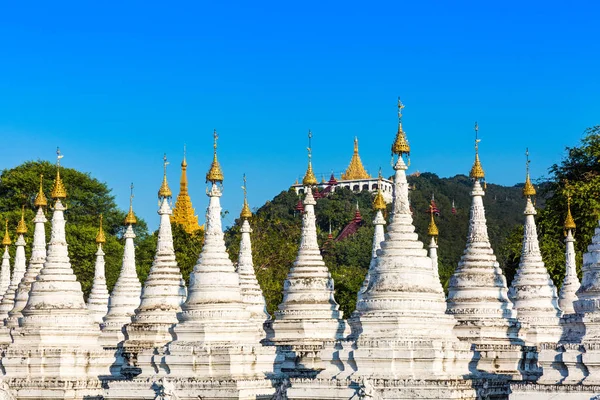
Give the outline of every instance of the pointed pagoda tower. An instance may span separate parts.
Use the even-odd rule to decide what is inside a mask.
[[[367,287],[357,305],[356,317],[360,327],[353,356],[358,369],[356,375],[400,379],[439,379],[455,378],[467,372],[468,347],[460,343],[454,334],[453,329],[456,322],[452,316],[445,314],[446,306],[443,288],[439,280],[434,277],[432,263],[423,244],[418,239],[412,219],[408,198],[407,166],[403,157],[410,156],[410,147],[402,126],[402,113],[403,105],[398,99],[398,130],[392,146],[392,155],[397,157],[394,167],[394,175],[392,213],[385,237],[377,254],[376,263],[370,270]]]
[[[173,223],[177,223],[183,226],[186,231],[191,234],[192,233],[202,229],[198,222],[198,217],[195,213],[188,191],[187,166],[185,146],[184,149],[184,155],[181,167],[180,190],[176,200],[174,209],[172,210],[171,221]]]
[[[17,288],[14,305],[6,321],[6,325],[10,327],[19,327],[22,316],[22,311],[26,305],[29,298],[29,293],[31,289],[31,285],[41,270],[46,259],[46,248],[45,225],[47,221],[45,216],[44,209],[47,205],[47,200],[43,190],[43,175],[40,175],[40,184],[38,193],[34,201],[34,206],[38,208],[34,221],[34,232],[31,256],[29,261],[29,265],[22,279]]]
[[[0,293],[3,297],[10,284],[11,278],[10,258],[9,251],[9,247],[12,243],[8,229],[8,218],[5,221],[5,234],[3,238],[2,244],[4,247],[4,252],[1,266],[0,279]]]
[[[99,324],[103,323],[103,319],[108,310],[109,294],[108,289],[106,284],[104,252],[102,247],[106,241],[105,234],[103,228],[103,217],[101,213],[100,216],[99,229],[95,240],[97,245],[97,247],[94,278],[87,304],[88,308],[94,317],[94,320]]]
[[[581,285],[577,275],[576,262],[574,244],[575,241],[574,236],[576,225],[570,209],[571,196],[567,194],[567,215],[564,223],[565,237],[565,243],[566,247],[565,252],[565,260],[566,260],[564,280],[559,293],[559,306],[565,315],[575,313],[574,302],[577,301],[577,297],[576,293],[580,286]]]
[[[68,197],[60,175],[60,160],[62,156],[57,149],[58,158],[56,178],[52,192],[54,203],[51,236],[44,265],[36,279],[32,284],[28,302],[22,312],[23,316],[21,326],[12,337],[14,341],[6,351],[2,361],[6,374],[4,380],[17,394],[19,398],[35,398],[54,399],[94,397],[102,392],[99,376],[107,375],[112,358],[110,354],[102,349],[98,341],[100,331],[86,307],[80,283],[76,279],[70,264],[65,236],[64,201]]]
[[[163,160],[164,171],[162,183],[158,192],[160,220],[156,253],[142,293],[141,302],[132,319],[132,323],[125,327],[127,338],[123,345],[126,353],[128,354],[130,366],[137,366],[137,354],[144,350],[163,346],[174,339],[172,332],[173,327],[177,322],[177,314],[181,312],[182,292],[185,293],[185,285],[176,259],[173,241],[170,218],[172,212],[169,204],[172,197],[172,193],[167,183],[167,158],[165,153]],[[149,366],[149,356],[148,364],[142,361],[140,367]]]
[[[224,236],[221,223],[221,212],[220,199],[222,192],[223,173],[217,158],[217,134],[215,130],[214,135],[214,151],[212,163],[205,180],[210,183],[210,188],[207,192],[209,199],[203,248],[191,275],[187,299],[182,306],[182,312],[177,315],[179,322],[173,330],[177,339],[167,345],[166,355],[157,355],[153,364],[161,369],[156,373],[167,373],[181,381],[184,378],[195,378],[201,387],[203,381],[208,381],[208,385],[215,390],[213,397],[226,398],[239,398],[238,380],[244,380],[247,390],[257,387],[267,387],[271,384],[264,379],[265,373],[272,371],[275,358],[274,347],[263,347],[260,343],[262,335],[256,323],[251,321],[251,314],[243,301],[239,278],[225,248]],[[211,384],[214,380],[221,381],[218,388]]]
[[[354,142],[354,152],[349,165],[345,173],[342,174],[341,179],[346,180],[371,179],[371,176],[367,172],[364,167],[360,158],[358,150],[358,139],[359,138],[355,137]]]
[[[314,207],[316,203],[312,191],[314,186],[318,183],[312,168],[311,157],[311,142],[312,134],[309,130],[308,167],[302,182],[305,188],[304,209],[302,216],[302,227],[300,244],[297,257],[287,276],[284,285],[283,299],[275,313],[273,325],[274,336],[273,340],[275,344],[289,346],[295,354],[285,355],[290,360],[295,360],[286,368],[295,369],[317,369],[322,368],[319,364],[319,356],[315,357],[315,351],[304,352],[305,346],[314,347],[323,345],[324,341],[331,341],[342,338],[345,326],[339,306],[334,298],[334,284],[330,273],[322,258],[317,241],[316,222]]]
[[[105,348],[115,348],[124,338],[124,327],[131,322],[131,318],[134,314],[136,309],[140,304],[141,290],[141,284],[137,275],[135,260],[134,238],[136,237],[132,227],[138,222],[133,211],[132,203],[133,199],[133,184],[131,184],[130,207],[124,222],[126,229],[124,236],[125,242],[123,260],[120,274],[109,299],[108,307],[108,311],[101,326],[102,330],[101,342]]]
[[[381,188],[382,175],[380,169],[379,174],[379,179],[378,190],[373,202],[373,209],[376,213],[373,222],[374,228],[374,232],[372,250],[372,255],[368,271],[357,296],[357,304],[362,300],[362,296],[369,284],[370,275],[376,264],[376,260],[378,256],[377,252],[381,249],[381,244],[385,239],[384,227],[386,223],[383,213],[386,211],[387,207],[385,200],[384,200]]]
[[[518,365],[521,357],[520,348],[522,341],[518,336],[520,327],[512,304],[508,297],[507,283],[489,242],[483,199],[485,193],[483,183],[485,176],[478,154],[478,125],[475,124],[475,161],[470,172],[470,177],[473,181],[472,202],[466,248],[449,283],[448,294],[448,313],[454,315],[458,322],[455,331],[459,339],[475,344],[476,356],[481,357],[478,361],[477,369],[492,372],[502,373],[510,376],[518,373]],[[499,358],[500,353],[494,352],[495,347],[504,357]]]
[[[508,294],[517,312],[518,320],[522,323],[527,323],[529,327],[527,334],[527,342],[533,345],[538,345],[542,343],[556,343],[560,340],[562,333],[560,322],[561,311],[558,307],[558,300],[556,288],[546,269],[541,255],[534,216],[537,214],[531,198],[537,194],[531,182],[529,172],[529,154],[527,150],[526,177],[523,194],[526,199],[524,233],[522,249],[519,267],[510,287]]]
[[[24,236],[27,232],[27,227],[24,218],[24,205],[22,208],[21,218],[17,226],[16,232],[18,236],[16,244],[16,250],[13,268],[13,275],[9,286],[0,303],[0,319],[4,321],[8,318],[8,313],[13,309],[15,301],[16,291],[26,271],[25,241]]]
[[[433,205],[430,205],[430,222],[428,228],[428,236],[430,236],[429,252],[429,256],[432,261],[433,273],[435,277],[439,279],[439,271],[437,250],[438,246],[437,239],[439,235],[439,231],[435,222],[434,211]]]
[[[243,178],[244,184],[243,188],[244,192],[244,203],[240,215],[240,219],[242,222],[240,247],[238,261],[237,272],[239,276],[242,299],[251,315],[251,320],[256,322],[261,331],[265,322],[271,318],[266,309],[266,302],[256,277],[253,263],[251,239],[250,234],[252,230],[249,223],[252,213],[249,207],[247,199],[246,178],[245,174]]]

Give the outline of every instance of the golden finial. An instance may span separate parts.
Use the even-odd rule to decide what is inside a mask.
[[[214,185],[218,182],[223,182],[224,177],[219,163],[217,159],[217,142],[218,136],[216,130],[214,130],[214,143],[213,148],[214,146],[214,154],[212,163],[210,169],[206,175],[206,182],[212,182]]]
[[[57,173],[52,192],[51,193],[51,197],[54,199],[63,199],[67,197],[67,194],[64,185],[60,176],[60,160],[64,157],[61,153],[58,147],[56,152],[57,156]]]
[[[183,168],[187,167],[186,154],[186,146],[184,143],[183,157],[182,164],[181,162],[181,167]]]
[[[164,171],[163,180],[160,189],[159,188],[158,195],[159,199],[162,198],[168,198],[172,197],[172,193],[168,185],[167,178],[167,165],[170,163],[167,161],[167,157],[165,153],[163,157]]]
[[[358,151],[358,139],[359,138],[355,137],[354,142],[354,153],[352,157],[349,165],[345,173],[342,173],[341,180],[369,179],[372,177],[367,173],[364,167],[360,158]]]
[[[410,156],[410,146],[402,127],[402,109],[405,107],[398,97],[398,129],[397,134],[391,148],[392,154],[395,154],[399,156],[405,155]]]
[[[103,229],[103,216],[101,213],[100,215],[99,230],[95,240],[97,244],[104,244],[106,241],[105,235]]]
[[[16,233],[20,235],[22,234],[26,234],[27,232],[27,227],[24,218],[24,208],[25,206],[23,204],[22,209],[21,218],[17,226],[17,228]]]
[[[430,205],[430,221],[428,229],[428,235],[433,237],[437,237],[439,235],[439,231],[435,223],[434,216],[433,207],[434,206]]]
[[[382,178],[381,169],[379,170],[378,183],[378,190],[375,197],[373,202],[373,206],[374,210],[378,211],[379,210],[386,210],[387,206],[383,197],[381,188],[382,182]]]
[[[529,166],[530,162],[529,157],[529,152],[527,147],[526,152],[526,179],[523,190],[522,189],[523,195],[523,196],[527,197],[536,195],[536,191],[534,187],[531,182],[529,172]]]
[[[242,188],[244,192],[244,203],[240,214],[240,218],[244,219],[248,219],[252,217],[252,213],[249,207],[247,200],[247,193],[246,180],[246,176],[244,173],[243,177],[243,181],[244,183],[242,187]]]
[[[40,174],[40,181],[39,190],[37,195],[34,201],[34,206],[37,207],[43,207],[47,206],[47,199],[43,191],[43,174]]]
[[[571,202],[571,196],[567,194],[567,215],[565,220],[564,225],[565,230],[574,230],[576,229],[576,225],[574,219],[572,215],[570,206]]]
[[[477,121],[475,123],[475,127],[474,127],[476,139],[475,137],[475,161],[471,169],[469,176],[473,179],[477,180],[478,179],[485,179],[485,174],[480,162],[478,152],[478,148],[480,140],[478,137],[478,130],[479,130]]]
[[[307,147],[308,153],[308,167],[305,175],[302,182],[306,186],[312,186],[317,185],[318,182],[314,174],[312,167],[311,159],[312,155],[311,141],[312,137],[312,133],[309,129],[308,135],[309,143],[308,149]]]
[[[132,203],[134,196],[133,191],[134,187],[133,183],[131,183],[130,188],[131,192],[130,197],[130,204],[129,211],[124,221],[125,225],[132,225],[137,223],[137,220],[134,214],[133,210]]]
[[[8,229],[8,219],[6,219],[5,222],[5,234],[2,243],[2,245],[6,246],[10,246],[12,242],[11,241]]]

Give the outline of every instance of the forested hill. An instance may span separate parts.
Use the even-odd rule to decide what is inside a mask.
[[[357,202],[364,222],[355,234],[341,241],[335,242],[324,252],[324,258],[335,280],[336,298],[346,315],[353,310],[357,292],[366,273],[370,261],[373,232],[372,194],[368,192],[354,193],[346,189],[338,189],[331,195],[317,200],[316,212],[319,241],[321,246],[326,242],[330,225],[334,239],[354,216]],[[467,176],[461,175],[450,178],[440,178],[431,172],[407,177],[411,188],[410,199],[416,231],[423,242],[428,245],[427,230],[430,216],[427,212],[433,194],[441,214],[435,219],[440,232],[438,252],[441,278],[444,286],[457,265],[466,243],[472,182]],[[299,198],[292,189],[281,193],[257,210],[252,221],[254,260],[258,278],[266,297],[269,311],[273,311],[282,298],[283,281],[296,256],[300,239],[301,217],[295,208]],[[516,225],[523,224],[524,201],[521,194],[522,185],[510,187],[488,184],[484,199],[490,239],[496,253],[502,255],[504,242]],[[237,224],[225,232],[231,257],[237,259],[239,228]],[[457,213],[452,213],[453,199]],[[500,256],[499,261],[502,265],[504,261]]]

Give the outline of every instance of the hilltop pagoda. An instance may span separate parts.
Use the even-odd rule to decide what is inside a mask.
[[[182,225],[186,231],[190,234],[199,230],[203,230],[203,226],[200,226],[198,222],[198,217],[195,213],[188,190],[187,169],[187,164],[185,151],[184,147],[184,157],[181,166],[180,191],[175,202],[175,206],[172,211],[171,219],[171,223],[176,223]]]

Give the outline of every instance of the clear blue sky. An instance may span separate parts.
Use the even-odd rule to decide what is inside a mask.
[[[169,181],[177,194],[183,143],[187,143],[191,197],[202,221],[207,203],[204,176],[212,158],[212,129],[219,131],[219,156],[225,175],[224,208],[237,216],[242,204],[242,173],[247,173],[250,206],[258,207],[303,174],[306,166],[306,131],[313,129],[314,167],[318,176],[345,169],[351,156],[354,136],[359,136],[362,160],[373,175],[381,167],[391,174],[389,148],[396,130],[396,98],[399,94],[405,103],[404,124],[413,151],[410,171],[431,171],[445,177],[468,172],[473,160],[473,122],[479,120],[482,162],[490,183],[513,184],[524,181],[524,149],[530,147],[532,176],[535,180],[547,174],[547,168],[564,156],[564,147],[576,145],[584,128],[600,123],[600,43],[598,29],[599,2],[509,1],[279,2],[11,2],[0,9],[0,168],[11,168],[29,159],[53,159],[57,144],[64,154],[63,165],[91,173],[111,187],[120,207],[127,208],[130,181],[136,184],[135,210],[154,228],[158,225],[156,194],[162,178],[162,156],[165,151],[170,158]]]

